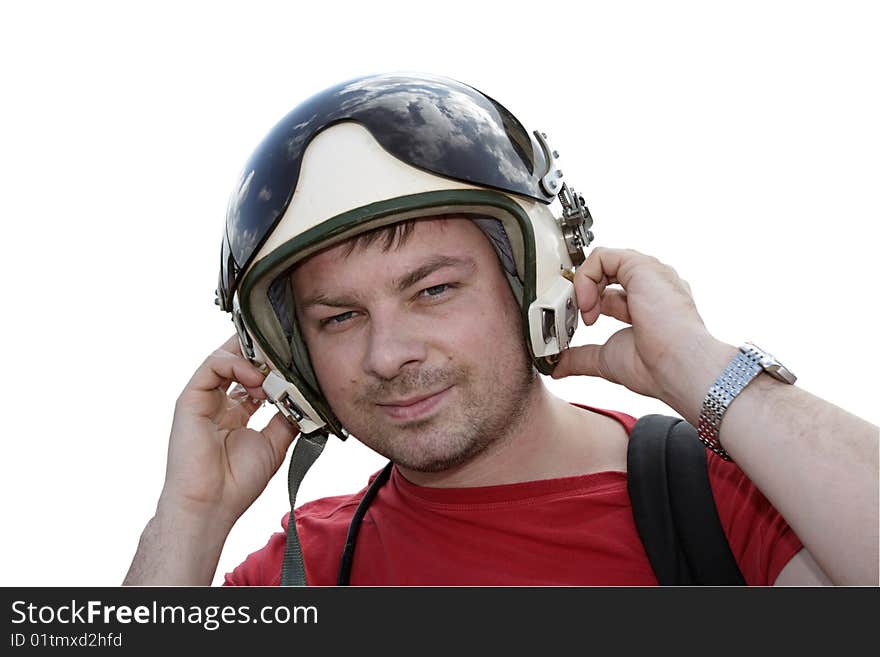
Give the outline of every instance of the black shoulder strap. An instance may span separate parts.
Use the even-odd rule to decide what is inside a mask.
[[[705,448],[693,427],[681,419],[659,415],[648,415],[639,420],[630,433],[628,449],[628,488],[636,526],[660,585],[746,585],[732,553],[720,522],[709,482]]]
[[[350,577],[357,537],[361,523],[370,505],[380,489],[389,479],[393,466],[393,462],[389,461],[376,477],[371,484],[357,507],[350,523],[341,559],[337,582],[337,586],[348,586],[350,582]]]

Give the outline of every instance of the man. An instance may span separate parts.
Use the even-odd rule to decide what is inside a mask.
[[[877,584],[877,428],[789,384],[755,372],[723,409],[706,393],[741,351],[711,337],[695,309],[688,287],[670,267],[637,252],[597,248],[584,260],[591,221],[581,198],[561,183],[553,152],[540,132],[532,139],[502,106],[464,85],[433,77],[375,76],[342,84],[307,101],[276,126],[252,158],[230,203],[219,293],[221,307],[233,313],[238,334],[205,361],[182,393],[175,409],[165,487],[137,552],[126,583],[210,584],[225,537],[279,467],[298,429],[304,434],[296,444],[319,453],[327,434],[354,436],[395,463],[359,526],[357,551],[347,556],[352,584],[656,584],[634,526],[626,493],[627,435],[635,419],[565,402],[548,393],[540,376],[600,376],[665,402],[699,430],[709,447],[709,478],[728,541],[748,584]],[[362,493],[321,500],[297,508],[296,521],[227,577],[229,584],[278,584],[301,550],[305,581],[332,585]],[[602,345],[569,347],[578,311],[588,326],[603,313],[631,325]],[[266,397],[281,412],[260,432],[246,428],[247,420]],[[564,213],[558,224],[546,207],[558,195]],[[232,381],[244,389],[226,394]]]

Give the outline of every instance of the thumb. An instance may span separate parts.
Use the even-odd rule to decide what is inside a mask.
[[[567,348],[563,351],[558,362],[551,375],[554,380],[572,375],[596,376],[603,377],[600,366],[600,359],[602,346],[593,344]]]
[[[261,432],[269,441],[272,446],[276,459],[277,467],[283,462],[287,451],[299,431],[298,427],[296,427],[279,411],[274,415]]]

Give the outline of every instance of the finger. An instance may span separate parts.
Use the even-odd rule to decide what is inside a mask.
[[[579,274],[582,279],[587,279],[598,285],[604,278],[609,284],[619,282],[618,275],[621,265],[626,257],[636,252],[604,247],[598,247],[593,249],[586,259],[576,271],[576,280]]]
[[[555,379],[563,378],[572,374],[603,377],[600,366],[600,359],[601,345],[584,345],[567,349],[560,354],[560,358],[551,375]]]
[[[619,284],[625,288],[628,284],[633,266],[639,262],[649,260],[649,256],[633,250],[598,247],[593,249],[587,258],[578,268],[575,273],[575,289],[580,309],[583,313],[592,316],[595,307],[599,305],[602,294],[607,286],[613,284]]]
[[[601,314],[612,317],[620,321],[628,324],[632,324],[632,320],[629,311],[626,291],[618,289],[607,289],[602,296],[601,305]]]
[[[282,462],[291,443],[299,432],[299,427],[293,424],[279,411],[274,415],[261,432],[269,441],[277,458],[278,463]]]
[[[241,348],[241,342],[237,333],[230,336],[218,350],[219,351],[226,352],[238,357],[244,358]],[[262,387],[262,379],[258,385],[254,386],[246,386],[247,392],[252,399],[259,400],[265,400],[269,398]]]
[[[224,392],[232,381],[240,382],[254,396],[260,396],[259,390],[265,377],[261,372],[244,358],[221,348],[212,353],[195,372],[186,387],[187,390],[200,391],[212,391],[218,388],[222,388]]]
[[[583,276],[580,281],[575,280],[575,293],[584,323],[591,326],[598,319],[601,309],[600,305],[602,296],[609,282],[607,278],[603,276],[601,280],[597,283]]]
[[[595,322],[600,313],[600,304],[602,295],[608,285],[617,283],[617,273],[620,258],[616,256],[620,250],[598,247],[593,249],[585,261],[576,270],[574,279],[575,293],[579,309],[585,324],[590,325]]]
[[[591,325],[595,323],[600,315],[610,316],[627,323],[632,323],[630,317],[627,302],[627,296],[625,291],[615,288],[602,288],[600,285],[601,293],[598,299],[592,307],[587,311],[582,313],[583,322],[587,325]]]

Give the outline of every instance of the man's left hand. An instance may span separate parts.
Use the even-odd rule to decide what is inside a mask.
[[[596,247],[575,272],[575,290],[582,319],[586,325],[593,325],[602,314],[631,325],[613,334],[604,344],[572,347],[562,352],[552,377],[556,379],[572,375],[597,376],[625,386],[635,392],[659,399],[674,407],[680,406],[682,393],[686,378],[694,373],[694,365],[707,359],[721,363],[733,348],[718,341],[708,332],[696,308],[689,285],[669,266],[650,256],[635,251]]]

